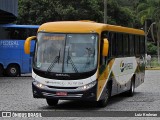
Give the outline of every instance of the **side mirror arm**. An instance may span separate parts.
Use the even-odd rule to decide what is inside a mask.
[[[33,37],[29,37],[25,40],[24,47],[25,54],[30,54],[30,52],[31,40],[36,39],[36,36],[31,36]]]

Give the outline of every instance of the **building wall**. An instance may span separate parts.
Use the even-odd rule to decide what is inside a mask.
[[[0,0],[0,24],[9,23],[10,23],[16,20],[16,19],[18,15],[18,0]]]
[[[7,12],[14,14],[16,16],[18,16],[18,0],[0,0],[0,9]]]

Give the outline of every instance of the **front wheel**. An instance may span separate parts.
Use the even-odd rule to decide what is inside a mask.
[[[6,72],[7,70],[7,75],[11,77],[15,77],[19,75],[20,74],[20,70],[18,66],[19,65],[13,65],[15,64],[11,65],[8,66]]]
[[[108,103],[109,99],[111,95],[111,89],[108,84],[106,88],[106,93],[104,99],[101,100],[97,102],[99,108],[100,107],[106,107]]]
[[[50,106],[56,106],[57,105],[59,100],[51,99],[46,98],[47,104]]]

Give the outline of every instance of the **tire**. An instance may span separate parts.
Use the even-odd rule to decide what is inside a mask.
[[[4,72],[3,66],[1,64],[0,66],[0,77],[2,77]]]
[[[16,77],[20,74],[20,70],[18,65],[13,65],[15,64],[11,65],[8,66],[6,72],[7,70],[7,75],[11,77]]]
[[[97,105],[98,103],[98,107],[106,107],[108,103],[109,99],[111,96],[111,88],[108,84],[106,88],[106,93],[104,99],[103,99],[99,101],[98,101]]]
[[[50,106],[56,106],[57,105],[59,100],[51,99],[46,98],[47,104]]]
[[[135,87],[135,77],[132,77],[131,82],[130,88],[127,92],[127,94],[126,92],[127,96],[132,97],[134,95]]]

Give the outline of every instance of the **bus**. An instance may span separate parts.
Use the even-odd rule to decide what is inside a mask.
[[[1,25],[0,26],[0,76],[6,76],[15,77],[25,73],[31,73],[32,69],[31,65],[32,61],[32,56],[28,55],[24,53],[24,45],[25,39],[29,36],[36,35],[39,27],[39,25],[25,25],[7,24],[3,24]],[[32,41],[31,46],[33,52],[34,50],[35,41]]]
[[[30,44],[31,40],[36,39],[36,45],[34,54],[32,75],[33,79],[32,85],[33,93],[33,98],[44,98],[49,106],[56,106],[59,100],[80,100],[95,101],[98,106],[102,107],[106,106],[110,97],[118,94],[123,92],[129,96],[133,96],[135,88],[144,82],[145,70],[145,34],[143,30],[136,29],[119,26],[100,23],[89,21],[61,21],[57,22],[53,22],[45,23],[40,26],[38,30],[37,36],[32,36],[26,39],[24,49],[26,54],[30,54]]]

